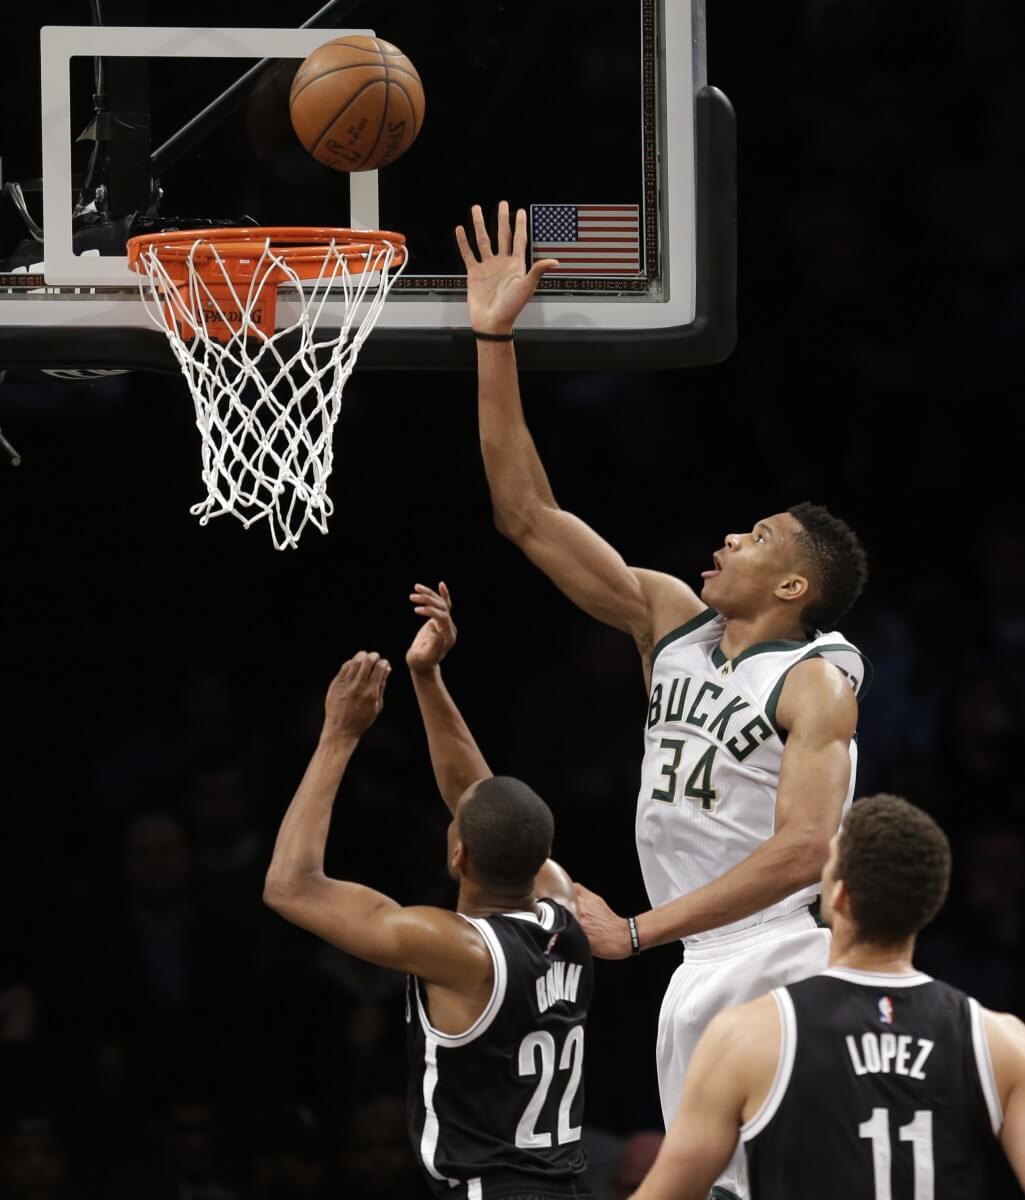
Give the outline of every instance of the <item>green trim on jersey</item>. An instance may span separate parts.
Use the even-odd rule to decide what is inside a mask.
[[[710,1192],[709,1200],[740,1200],[740,1197],[731,1191],[719,1185],[715,1185]]]
[[[872,682],[873,672],[872,664],[865,655],[850,643],[833,643],[817,647],[804,656],[785,671],[775,685],[767,701],[765,713],[780,739],[785,743],[788,735],[778,724],[776,717],[778,704],[784,684],[789,674],[797,665],[814,658],[823,657],[825,652],[831,650],[844,650],[854,652],[862,661],[865,668],[864,675],[856,696],[859,702],[864,698]]]
[[[660,653],[666,646],[701,627],[719,615],[716,610],[707,607],[704,611],[680,626],[663,636],[654,646],[651,657],[652,666]]]
[[[720,668],[729,663],[734,670],[737,665],[746,659],[758,653],[778,651],[787,651],[799,648],[807,644],[807,640],[792,640],[778,639],[754,644],[741,652],[733,660],[728,660],[718,644],[712,651],[712,662],[715,667]]]

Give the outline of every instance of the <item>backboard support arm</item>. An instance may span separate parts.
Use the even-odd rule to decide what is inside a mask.
[[[158,147],[152,154],[150,167],[153,177],[158,178],[182,159],[214,128],[249,99],[268,70],[276,65],[276,60],[264,57],[247,70],[226,89]],[[303,29],[315,28],[332,17],[345,18],[349,13],[360,6],[361,0],[330,0],[297,28]]]

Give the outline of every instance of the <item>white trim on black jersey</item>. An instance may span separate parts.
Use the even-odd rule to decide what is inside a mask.
[[[438,1042],[429,1032],[425,1037],[425,1068],[423,1082],[423,1094],[425,1110],[425,1121],[420,1143],[420,1154],[422,1162],[433,1179],[448,1183],[451,1188],[459,1187],[460,1181],[443,1176],[435,1165],[435,1156],[439,1139],[440,1125],[433,1103],[433,1097],[438,1081],[437,1052]],[[475,1177],[466,1181],[466,1200],[482,1200],[482,1177]]]
[[[448,1048],[456,1048],[470,1043],[483,1034],[493,1022],[499,1011],[504,1000],[507,984],[508,973],[505,955],[500,942],[485,920],[458,914],[479,931],[492,957],[494,977],[492,992],[484,1009],[475,1022],[463,1034],[453,1035],[444,1033],[431,1025],[423,1004],[419,979],[415,983],[417,1006],[422,1027],[429,1044],[432,1040],[438,1045]]]
[[[770,993],[777,1004],[780,1021],[780,1047],[776,1073],[769,1091],[757,1113],[740,1128],[741,1141],[747,1142],[757,1136],[769,1123],[775,1115],[788,1089],[793,1069],[797,1044],[797,1023],[793,1002],[786,988],[776,988]]]
[[[555,912],[546,901],[537,901],[537,907],[540,911],[540,918],[535,912],[524,911],[501,914],[508,917],[537,924],[546,931],[553,927],[555,919]]]
[[[438,1041],[428,1032],[425,1037],[424,1057],[425,1067],[423,1079],[423,1097],[425,1109],[425,1121],[420,1143],[420,1157],[427,1171],[435,1180],[447,1182],[452,1186],[456,1186],[457,1182],[442,1175],[437,1169],[434,1162],[439,1136],[440,1128],[438,1118],[433,1106],[433,1097],[438,1081],[437,1052]]]
[[[459,1181],[449,1179],[438,1171],[434,1161],[440,1133],[439,1119],[433,1105],[433,1098],[438,1082],[437,1050],[439,1046],[449,1049],[466,1045],[482,1035],[494,1020],[501,1007],[506,992],[508,973],[505,955],[499,940],[484,920],[459,914],[479,931],[492,958],[494,977],[492,991],[484,1010],[470,1028],[460,1035],[446,1034],[432,1027],[424,1007],[418,978],[414,982],[418,1014],[425,1037],[424,1050],[425,1067],[423,1080],[424,1126],[420,1142],[420,1155],[425,1168],[432,1178],[457,1186]],[[480,1200],[482,1193],[482,1180],[478,1177],[467,1181],[467,1200]]]
[[[924,973],[915,971],[909,973],[895,974],[880,972],[871,972],[849,967],[831,967],[820,974],[864,986],[890,988],[908,988],[932,982],[932,977]]]
[[[1004,1115],[992,1065],[989,1046],[982,1017],[982,1008],[974,998],[968,997],[968,1003],[970,1012],[972,1037],[975,1060],[981,1086],[989,1114],[994,1136],[999,1137],[1004,1123]]]

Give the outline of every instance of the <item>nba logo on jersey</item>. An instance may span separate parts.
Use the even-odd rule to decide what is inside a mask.
[[[893,1023],[894,1017],[894,1012],[892,1000],[887,996],[882,996],[878,1002],[879,1018],[881,1022],[888,1025]]]

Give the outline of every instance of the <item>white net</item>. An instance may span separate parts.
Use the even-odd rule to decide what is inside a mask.
[[[247,528],[266,517],[276,549],[295,548],[308,522],[324,533],[334,508],[326,489],[333,467],[333,432],[341,407],[342,393],[362,347],[407,259],[403,246],[387,242],[366,244],[366,254],[354,257],[351,243],[333,242],[318,247],[314,276],[306,259],[302,278],[281,247],[253,242],[241,281],[238,256],[223,255],[206,234],[175,258],[162,261],[159,247],[142,247],[137,260],[142,298],[153,321],[165,332],[190,389],[202,442],[202,476],[207,498],[190,509],[204,525],[213,517],[231,513]],[[340,328],[317,332],[328,299],[345,302]],[[284,289],[290,312],[287,323],[275,331],[276,287]]]

